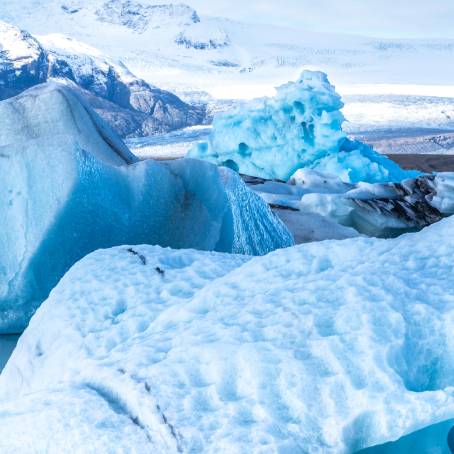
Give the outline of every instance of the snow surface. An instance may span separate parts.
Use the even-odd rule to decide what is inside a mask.
[[[451,97],[450,106],[454,95],[454,87],[451,76],[453,72],[454,40],[401,40],[309,32],[276,26],[242,23],[225,19],[201,16],[191,6],[171,3],[159,4],[154,0],[46,0],[11,0],[0,3],[0,18],[21,26],[37,35],[64,34],[97,48],[114,60],[121,60],[137,75],[151,84],[179,93],[204,90],[219,99],[243,98],[248,99],[274,95],[275,87],[295,78],[305,69],[320,69],[328,73],[342,95],[366,95],[365,103],[354,101],[350,110],[347,102],[346,118],[357,120],[362,132],[370,125],[387,123],[387,127],[404,123],[420,127],[453,122],[443,117],[437,97]],[[414,101],[415,107],[405,107],[400,100],[388,100],[387,95],[411,95],[415,98],[426,96],[426,102]],[[159,154],[169,154],[167,150],[160,148],[155,150]],[[346,125],[348,132],[356,133],[354,122],[351,129]],[[128,130],[128,121],[122,120],[124,130]],[[181,155],[186,149],[178,147],[177,152]],[[394,147],[393,151],[400,151],[402,147]],[[386,146],[378,148],[386,153]],[[157,129],[153,124],[148,130]]]
[[[9,59],[14,61],[14,65],[19,68],[24,65],[38,59],[42,51],[38,42],[31,37],[29,33],[22,31],[15,27],[0,20],[0,34],[1,38],[0,43],[0,58],[4,52]]]
[[[127,139],[125,142],[135,155],[142,159],[171,159],[182,158],[186,156],[189,149],[195,144],[208,137],[211,131],[211,126],[194,126],[164,134],[158,134],[153,136]]]
[[[398,181],[411,176],[416,176],[417,172],[404,171],[391,160],[374,152],[371,148],[358,142],[349,141],[342,129],[344,118],[340,110],[343,106],[341,99],[329,82],[326,74],[320,72],[304,71],[297,82],[284,85],[278,88],[275,98],[264,98],[242,105],[238,108],[215,117],[212,132],[206,143],[201,143],[189,151],[188,156],[208,161],[231,168],[247,175],[287,181],[300,168],[306,167],[338,175],[343,181],[350,182],[366,181],[371,182]]]
[[[291,234],[258,196],[248,190],[236,173],[200,161],[186,160],[161,163],[151,161],[139,162],[114,132],[68,87],[56,84],[46,84],[31,89],[16,97],[0,103],[0,178],[4,189],[0,193],[0,209],[3,219],[3,234],[0,238],[0,306],[2,312],[0,332],[20,332],[26,325],[31,315],[67,270],[78,260],[95,249],[129,243],[140,243],[248,254],[264,254],[276,248],[294,244]]]
[[[365,131],[373,131],[387,129],[412,129],[421,128],[450,130],[454,131],[454,98],[450,97],[399,96],[373,95],[366,96],[347,96],[345,100],[346,104],[343,110],[344,115],[348,120],[344,127],[348,132],[359,133]]]
[[[155,0],[45,0],[8,0],[0,3],[0,18],[20,26],[35,34],[62,33],[101,49],[104,53],[125,62],[135,74],[151,83],[169,89],[204,89],[218,97],[254,97],[268,95],[275,86],[294,78],[304,69],[320,69],[329,73],[336,83],[347,85],[386,85],[399,93],[411,85],[420,91],[430,84],[431,94],[443,92],[446,84],[453,90],[452,74],[453,70],[454,40],[423,39],[417,40],[389,39],[311,32],[263,24],[243,23],[226,19],[201,16],[190,6],[177,3],[160,4]],[[224,43],[228,37],[229,45],[189,46],[178,44],[181,35],[193,38],[189,42]]]
[[[91,75],[96,76],[98,72],[107,74],[113,71],[121,81],[126,84],[136,82],[137,78],[120,62],[113,61],[96,48],[64,35],[55,33],[36,37],[42,45],[50,54],[50,61],[55,60],[63,57],[69,64],[74,76],[77,81],[83,77],[87,78]]]
[[[454,317],[453,282],[454,218],[446,219],[421,231],[392,240],[358,238],[317,243],[279,250],[260,258],[200,251],[163,249],[156,246],[134,246],[135,255],[125,246],[94,252],[72,267],[32,319],[0,378],[1,413],[0,451],[11,452],[21,443],[42,452],[49,445],[56,452],[79,446],[94,446],[108,452],[276,452],[347,453],[386,442],[454,417],[454,346],[452,340]]]

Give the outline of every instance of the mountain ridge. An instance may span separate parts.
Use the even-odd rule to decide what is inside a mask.
[[[166,132],[202,123],[206,114],[202,107],[189,105],[174,94],[151,85],[133,75],[123,63],[115,61],[105,56],[95,48],[63,35],[54,34],[37,38],[15,26],[0,21],[0,100],[12,97],[33,86],[54,79],[73,86],[122,137],[134,137]]]

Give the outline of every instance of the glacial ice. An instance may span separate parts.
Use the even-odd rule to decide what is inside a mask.
[[[299,169],[287,183],[262,179],[255,177],[243,177],[247,184],[271,206],[273,210],[285,223],[294,236],[296,244],[304,242],[347,238],[361,234],[384,238],[395,237],[404,233],[414,232],[454,214],[454,173],[444,172],[432,175],[425,175],[404,180],[399,183],[371,183],[361,182],[356,184],[346,183],[334,174],[324,173],[310,169]]]
[[[417,172],[405,171],[386,157],[378,154],[365,144],[349,140],[342,130],[343,116],[340,110],[343,106],[341,99],[323,72],[304,71],[297,82],[284,85],[278,88],[275,97],[256,100],[214,118],[212,133],[206,142],[196,145],[189,153],[190,157],[202,159],[232,168],[244,174],[271,179],[278,179],[286,181],[300,168],[309,168],[338,175],[346,182],[376,182],[397,181],[417,175]]]
[[[0,452],[13,452],[19,439],[25,446],[33,442],[36,450],[51,445],[55,452],[85,446],[120,452],[258,452],[350,453],[387,442],[454,418],[454,307],[453,290],[454,218],[449,218],[416,233],[389,240],[361,238],[315,243],[279,250],[261,258],[191,250],[172,250],[154,246],[123,246],[95,252],[74,265],[35,314],[0,377]]]
[[[19,332],[25,327],[31,315],[67,270],[78,260],[95,249],[129,243],[157,244],[177,248],[191,248],[249,254],[264,254],[276,248],[293,244],[292,235],[256,194],[248,190],[234,172],[195,160],[185,160],[170,162],[138,161],[123,143],[77,95],[64,85],[46,84],[31,89],[16,97],[0,103],[0,211],[2,215],[2,233],[0,240],[0,333]]]

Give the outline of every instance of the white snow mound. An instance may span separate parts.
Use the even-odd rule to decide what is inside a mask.
[[[49,445],[57,452],[70,449],[80,453],[80,434],[63,436],[64,421],[42,423],[49,413],[64,415],[64,420],[82,422],[84,447],[94,445],[107,452],[130,452],[132,443],[136,452],[261,452],[347,453],[398,438],[419,429],[454,417],[454,308],[453,289],[454,217],[415,233],[388,240],[359,238],[310,244],[276,251],[262,258],[145,246],[125,246],[95,252],[82,260],[69,271],[35,315],[0,377],[1,414],[0,419],[0,451],[13,452],[17,438],[41,452]],[[124,437],[114,437],[109,445],[107,434],[116,428]],[[94,415],[106,424],[89,424]]]

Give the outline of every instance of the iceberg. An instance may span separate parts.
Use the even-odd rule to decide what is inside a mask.
[[[34,315],[0,377],[0,452],[14,452],[18,440],[39,452],[51,445],[55,452],[77,450],[82,438],[104,452],[265,452],[350,453],[398,439],[454,418],[454,309],[453,288],[454,218],[445,219],[419,232],[388,240],[361,238],[314,243],[283,249],[259,257],[190,250],[174,250],[153,246],[123,246],[92,253],[73,266]]]
[[[304,71],[299,80],[279,87],[274,98],[266,98],[252,101],[233,110],[215,117],[212,132],[207,141],[196,145],[189,152],[190,157],[202,159],[231,168],[243,174],[270,179],[278,179],[286,181],[300,168],[307,168],[338,175],[343,181],[355,183],[361,181],[374,182],[400,181],[404,179],[417,176],[418,172],[404,170],[388,158],[377,153],[368,146],[360,142],[350,140],[342,130],[343,116],[340,110],[343,106],[341,98],[329,82],[327,76],[323,72]]]
[[[68,269],[81,258],[94,250],[122,244],[148,243],[177,248],[192,248],[244,254],[264,254],[278,247],[293,245],[292,235],[257,195],[247,189],[237,174],[200,161],[186,160],[170,162],[138,161],[121,140],[76,93],[65,86],[51,83],[34,87],[16,97],[0,103],[0,211],[2,215],[2,233],[0,240],[0,333],[21,332],[32,314]]]

